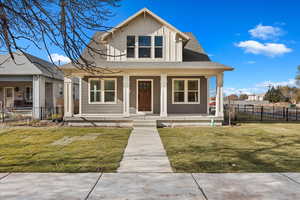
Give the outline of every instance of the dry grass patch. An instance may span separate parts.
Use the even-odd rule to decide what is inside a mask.
[[[170,128],[158,129],[173,168],[177,172],[300,172],[300,124],[242,124],[241,126],[229,127],[223,127],[177,128]]]
[[[49,128],[24,128],[8,129],[0,132],[0,172],[94,172],[99,171],[110,172],[114,172],[118,167],[128,140],[131,129],[111,128],[86,128],[54,127]],[[78,138],[65,145],[51,145],[56,141],[58,141],[64,137],[73,138]],[[94,133],[100,135],[90,140],[83,140],[77,139],[89,135],[90,135]]]

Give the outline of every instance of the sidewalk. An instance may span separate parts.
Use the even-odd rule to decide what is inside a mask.
[[[163,146],[158,132],[156,127],[134,127],[134,128],[129,138],[128,144],[125,150],[118,172],[172,172],[172,170],[165,150]]]
[[[282,174],[276,173],[269,174],[263,173],[257,174],[253,173],[233,174],[204,174],[198,173],[194,174],[184,173],[124,173],[83,173],[79,174],[53,173],[23,173],[4,174],[0,174],[0,200],[18,200],[22,199],[39,200],[51,199],[60,200],[146,200],[197,200],[201,199],[216,200],[293,200],[300,199],[300,173],[286,173]]]

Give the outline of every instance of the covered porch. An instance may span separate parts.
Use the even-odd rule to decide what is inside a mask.
[[[125,72],[108,76],[92,76],[82,72],[73,73],[71,77],[65,77],[65,120],[71,124],[76,122],[80,123],[92,121],[99,125],[103,123],[111,121],[116,123],[121,122],[131,123],[135,120],[156,120],[158,123],[163,122],[191,122],[208,124],[212,123],[221,124],[223,117],[223,71],[207,70],[174,70],[171,73],[170,70],[150,71],[145,72],[130,71]],[[95,91],[103,89],[103,93],[99,91],[99,96],[105,96],[106,88],[100,88],[105,86],[100,86],[106,84],[105,79],[110,80],[116,79],[111,89],[116,92],[112,94],[114,101],[109,103],[105,103],[106,97],[99,97],[95,96],[95,98],[104,99],[102,102],[91,102]],[[72,84],[72,77],[79,77],[79,112],[75,114],[74,112]],[[210,85],[209,81],[211,77],[216,77],[216,86],[215,105],[213,109],[210,109],[210,100],[209,96],[210,90]],[[91,80],[101,80],[95,90],[91,90]],[[149,88],[148,92],[143,90]]]

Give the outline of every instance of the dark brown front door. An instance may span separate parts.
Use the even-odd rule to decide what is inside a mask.
[[[151,107],[152,103],[151,100],[152,102],[151,90],[152,92],[152,82],[147,80],[143,81],[138,81],[138,111],[143,112],[150,112],[152,111]]]

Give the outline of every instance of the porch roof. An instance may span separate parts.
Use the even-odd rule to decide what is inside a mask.
[[[191,62],[115,62],[103,61],[105,62],[97,63],[97,67],[101,68],[114,69],[195,69],[212,70],[216,70],[229,71],[233,70],[233,68],[216,62],[205,61]],[[74,68],[73,64],[63,65],[63,69],[74,69]]]

